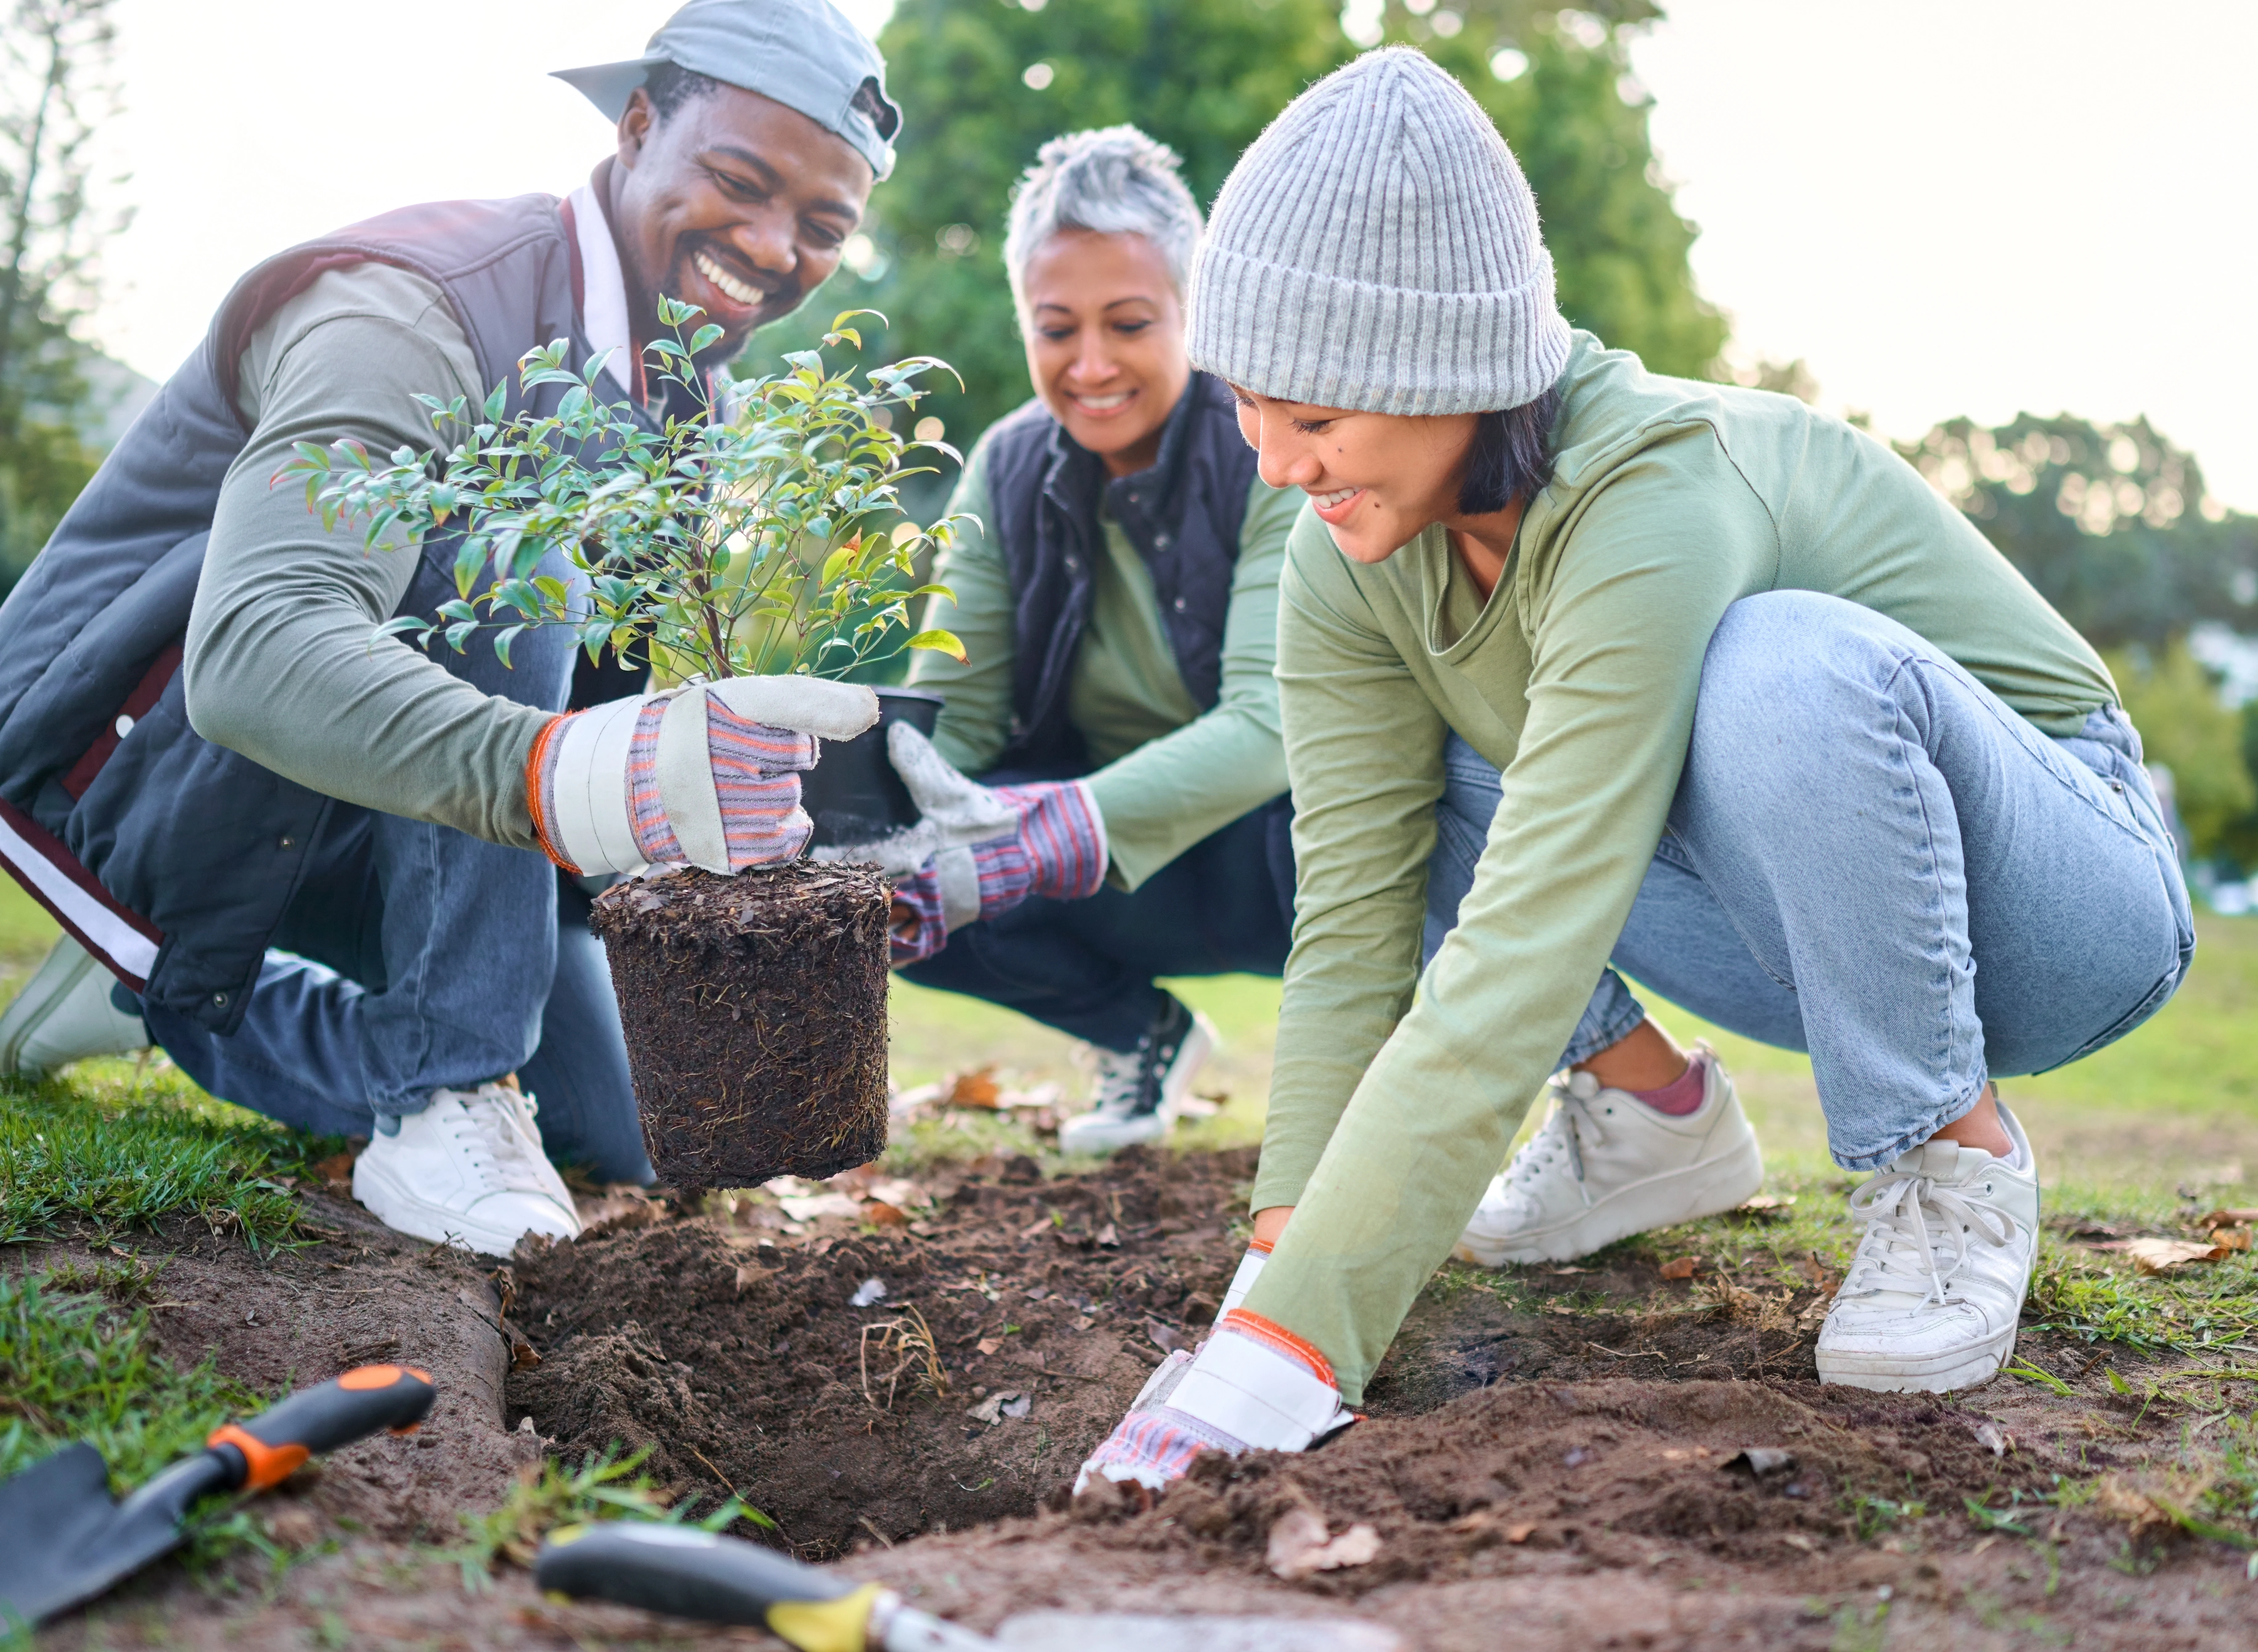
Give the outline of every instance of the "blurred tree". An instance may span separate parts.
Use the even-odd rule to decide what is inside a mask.
[[[1628,77],[1623,31],[1658,14],[1648,0],[1615,0],[1592,10],[1566,11],[1526,0],[1353,0],[1347,13],[1333,0],[900,0],[881,38],[905,125],[898,171],[873,197],[873,220],[854,258],[800,317],[760,336],[751,368],[797,346],[840,308],[868,304],[891,317],[891,329],[872,341],[871,361],[924,351],[945,356],[965,376],[966,392],[937,396],[926,411],[943,418],[952,438],[964,443],[1030,394],[999,253],[1012,185],[1043,141],[1066,130],[1132,122],[1177,149],[1196,195],[1211,203],[1237,157],[1294,95],[1366,46],[1388,39],[1416,43],[1460,79],[1499,123],[1526,170],[1541,206],[1565,312],[1611,344],[1638,351],[1658,370],[1701,375],[1713,369],[1727,329],[1696,292],[1686,255],[1695,236],[1656,174],[1647,133],[1648,95]]]
[[[0,70],[0,590],[14,584],[100,459],[82,433],[98,420],[94,387],[84,371],[89,351],[71,332],[91,303],[94,289],[94,254],[103,236],[123,223],[98,222],[89,202],[89,142],[97,118],[114,109],[112,0],[13,0],[8,13]]]
[[[2206,493],[2196,459],[2157,434],[2145,418],[2120,425],[2096,425],[2064,415],[2045,420],[2024,414],[2009,425],[1988,429],[1964,419],[1947,422],[1900,450],[1944,495],[1958,506],[2070,621],[2099,647],[2137,642],[2156,650],[2200,620],[2215,620],[2240,630],[2258,629],[2258,518],[2233,514]]]
[[[2250,700],[2240,707],[2240,748],[2244,769],[2253,780],[2254,803],[2240,814],[2228,822],[2222,833],[2221,847],[2246,873],[2258,870],[2258,700]]]
[[[2229,826],[2258,807],[2258,787],[2245,761],[2243,718],[2221,702],[2217,677],[2176,640],[2157,655],[2138,648],[2110,651],[2105,657],[2118,684],[2126,711],[2141,734],[2147,760],[2172,770],[2179,812],[2190,839],[2187,847],[2191,859],[2207,860],[2226,847]]]

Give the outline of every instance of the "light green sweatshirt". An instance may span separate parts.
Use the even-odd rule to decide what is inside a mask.
[[[1686,756],[1705,646],[1729,604],[1780,588],[1833,593],[1892,617],[1937,645],[2043,731],[2070,734],[2116,691],[2097,655],[1964,519],[1881,443],[1789,398],[1660,377],[1579,332],[1565,375],[1556,479],[1529,504],[1505,576],[1485,604],[1437,527],[1374,567],[1345,558],[1311,512],[1295,525],[1282,585],[1278,671],[1296,818],[1297,911],[1253,1208],[1298,1206],[1247,1304],[1323,1349],[1353,1402],[1422,1286],[1448,1253],[1598,982],[1656,848]],[[1502,772],[1502,799],[1457,925],[1421,980],[1418,958],[1445,730],[1454,729]]]
[[[1105,824],[1114,883],[1133,890],[1198,841],[1287,790],[1274,670],[1279,575],[1301,494],[1267,487],[1257,479],[1251,486],[1225,623],[1218,703],[1204,714],[1182,680],[1147,568],[1125,533],[1110,519],[1102,523],[1108,555],[1097,570],[1092,612],[1072,667],[1067,711],[1098,768],[1088,778]],[[961,770],[976,776],[992,765],[1007,743],[1013,708],[1014,601],[1001,548],[979,528],[969,528],[937,561],[934,579],[952,589],[955,599],[932,599],[923,624],[953,630],[965,646],[968,663],[920,651],[910,681],[948,696],[934,736],[938,750]],[[949,507],[991,521],[984,439],[970,454]]]

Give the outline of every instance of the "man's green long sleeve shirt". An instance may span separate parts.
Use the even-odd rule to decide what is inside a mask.
[[[1218,705],[1203,713],[1182,680],[1146,564],[1125,533],[1110,519],[1102,523],[1107,555],[1097,566],[1090,618],[1076,654],[1069,686],[1068,713],[1097,768],[1088,778],[1105,824],[1114,882],[1133,890],[1198,841],[1287,790],[1275,667],[1279,576],[1300,494],[1264,486],[1252,483],[1226,613]],[[968,527],[937,561],[934,576],[955,597],[932,599],[923,624],[953,630],[965,647],[968,663],[920,651],[910,681],[947,695],[934,743],[949,762],[974,776],[991,766],[1006,745],[1012,712],[1013,598],[1000,548],[983,528]],[[973,449],[949,507],[991,521],[984,443]]]
[[[297,485],[271,485],[297,443],[358,439],[374,453],[432,447],[436,436],[416,394],[482,401],[474,353],[462,327],[437,287],[408,271],[373,261],[323,273],[253,333],[240,358],[238,408],[253,434],[223,481],[184,649],[188,709],[197,733],[315,791],[362,806],[449,826],[511,847],[537,848],[524,798],[523,768],[534,739],[553,713],[482,692],[397,638],[372,642],[373,628],[396,611],[418,566],[415,549],[367,549],[360,528],[324,529]]]
[[[2070,734],[2116,691],[2097,655],[1963,517],[1884,445],[1786,397],[1658,377],[1580,332],[1565,373],[1556,478],[1529,503],[1508,568],[1485,603],[1438,527],[1370,567],[1344,557],[1312,512],[1296,523],[1282,586],[1278,674],[1296,814],[1298,904],[1253,1208],[1295,1204],[1297,1212],[1246,1305],[1314,1342],[1332,1361],[1352,1402],[1477,1201],[1601,976],[1656,848],[1686,757],[1706,644],[1729,605],[1783,588],[1831,593],[1887,614],[1931,641],[2043,731]],[[1421,978],[1420,943],[1445,729],[1454,729],[1502,772],[1502,798],[1456,927]]]

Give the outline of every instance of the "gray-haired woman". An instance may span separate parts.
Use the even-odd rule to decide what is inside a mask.
[[[2185,889],[2131,728],[2098,656],[1965,521],[1886,447],[1787,398],[1658,377],[1561,318],[1528,186],[1488,118],[1451,78],[1413,51],[1367,54],[1297,99],[1233,171],[1195,277],[1190,353],[1232,382],[1265,478],[1309,494],[1282,580],[1279,678],[1296,818],[1298,907],[1248,1256],[1215,1336],[1161,1372],[1084,1472],[1161,1485],[1201,1450],[1299,1449],[1341,1425],[1417,1292],[1453,1248],[1480,1261],[1560,1259],[1744,1199],[1760,1170],[1754,1139],[1713,1056],[1679,1051],[1614,975],[1609,961],[1743,1035],[1809,1052],[1836,1159],[1871,1176],[1850,1199],[1858,1247],[1814,1349],[1820,1379],[1878,1390],[1957,1390],[1990,1379],[2010,1356],[2035,1252],[2039,1182],[2032,1145],[1989,1081],[2073,1060],[2140,1025],[2183,978],[2195,940]],[[1557,1066],[1552,1116],[1502,1177],[1495,1174],[1530,1098]],[[1455,888],[1426,876],[1438,834],[1467,846]],[[1447,931],[1422,972],[1423,927]]]
[[[1263,485],[1225,385],[1192,371],[1185,349],[1183,292],[1203,221],[1169,149],[1124,125],[1053,139],[1018,187],[1005,249],[1036,397],[979,439],[951,505],[985,523],[948,550],[935,576],[955,591],[927,619],[962,637],[969,663],[922,656],[911,681],[947,693],[934,742],[951,764],[998,783],[1009,801],[1046,796],[1072,828],[1062,835],[1023,829],[1011,855],[980,854],[982,922],[948,932],[937,872],[905,883],[896,954],[909,979],[1005,1004],[1090,1042],[1097,1054],[1097,1105],[1062,1132],[1066,1147],[1099,1152],[1162,1135],[1211,1044],[1212,1032],[1155,982],[1155,976],[1282,970],[1291,923],[1292,866],[1274,666],[1278,571],[1300,493]],[[1050,836],[1087,838],[1093,823],[1102,850],[1047,854]],[[1092,874],[1084,882],[1047,874],[1053,858]]]

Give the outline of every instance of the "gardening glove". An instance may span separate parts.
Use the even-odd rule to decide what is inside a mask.
[[[643,864],[692,864],[722,875],[790,859],[804,847],[813,826],[800,803],[800,776],[818,761],[820,741],[849,739],[877,722],[877,698],[868,686],[792,676],[735,677],[622,699],[554,719],[536,739],[527,764],[527,795],[539,844],[555,862],[574,874],[637,871]]]
[[[895,876],[894,899],[900,909],[892,935],[892,960],[898,967],[940,952],[950,932],[982,918],[992,918],[1036,894],[1062,898],[1084,898],[1102,886],[1108,861],[1104,821],[1089,788],[1081,781],[989,788],[969,780],[949,764],[913,726],[898,721],[888,729],[889,758],[921,813],[914,826],[877,842],[818,850],[820,860],[874,861]]]
[[[1078,1493],[1095,1478],[1133,1482],[1156,1492],[1183,1474],[1191,1459],[1202,1450],[1218,1450],[1235,1456],[1251,1449],[1299,1451],[1348,1426],[1356,1417],[1343,1407],[1330,1364],[1319,1350],[1273,1322],[1240,1308],[1231,1310],[1196,1355],[1179,1350],[1154,1372],[1121,1423],[1083,1464],[1073,1488]]]

